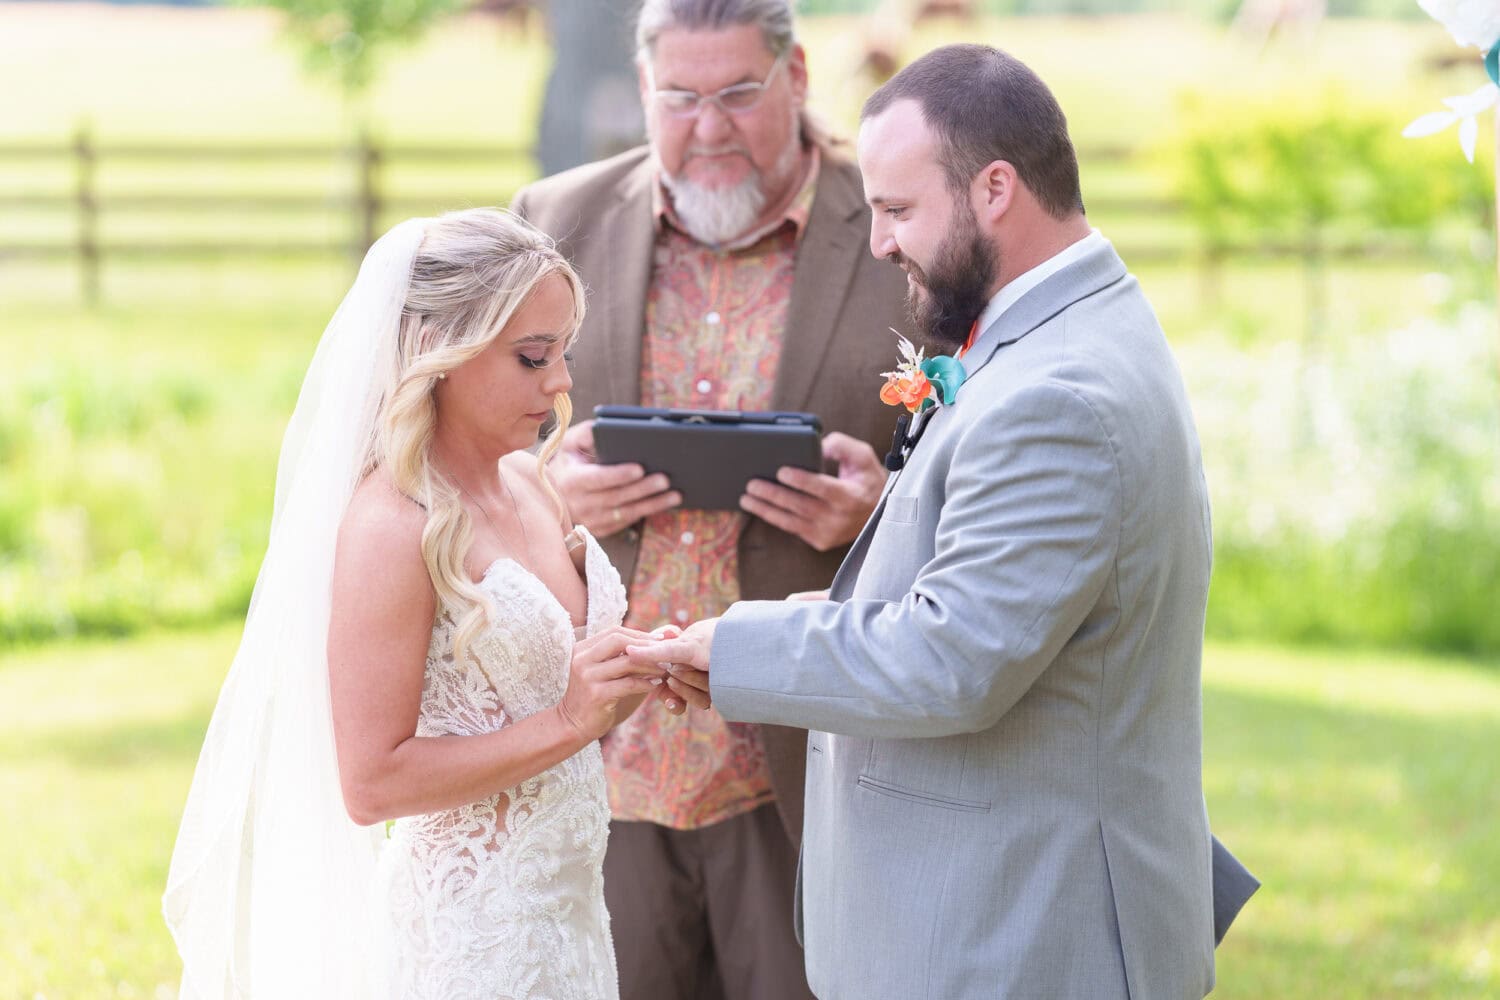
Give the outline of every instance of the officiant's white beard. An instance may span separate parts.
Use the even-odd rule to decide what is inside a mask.
[[[675,215],[684,230],[698,242],[711,246],[725,245],[749,232],[759,218],[767,203],[766,177],[756,169],[735,186],[726,189],[705,187],[684,176],[672,176],[657,162],[664,187],[670,194]],[[794,132],[792,140],[771,168],[772,181],[782,181],[792,178],[797,168],[802,146],[800,139]]]

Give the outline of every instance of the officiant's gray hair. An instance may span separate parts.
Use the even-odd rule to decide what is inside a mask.
[[[653,56],[656,42],[662,32],[675,29],[694,31],[716,31],[742,26],[759,27],[767,51],[774,57],[785,56],[798,44],[791,0],[644,0],[638,15],[636,27],[636,62],[642,65]],[[825,120],[804,104],[797,114],[803,143],[824,147],[840,144],[845,140],[833,131]]]
[[[637,19],[636,36],[637,58],[643,60],[654,51],[655,42],[662,31],[673,29],[700,30],[718,30],[747,25],[757,26],[761,31],[768,51],[774,56],[780,56],[788,52],[797,42],[791,3],[786,0],[644,0]]]

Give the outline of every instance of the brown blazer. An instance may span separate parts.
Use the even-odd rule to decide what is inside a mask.
[[[815,412],[826,431],[839,431],[869,442],[882,457],[889,447],[898,411],[879,402],[880,372],[895,367],[896,339],[890,328],[909,330],[904,304],[906,281],[900,269],[872,257],[868,249],[870,219],[857,170],[850,162],[824,151],[809,221],[798,246],[786,334],[773,393],[773,409]],[[580,273],[589,292],[588,308],[575,354],[573,400],[578,419],[588,419],[597,404],[639,404],[640,362],[654,239],[652,204],[653,167],[646,146],[609,159],[573,169],[531,184],[516,195],[512,209],[552,236]],[[740,585],[743,600],[780,599],[793,591],[827,589],[847,549],[819,553],[796,537],[752,518],[739,542]],[[800,842],[806,750],[806,731],[774,726],[760,727],[781,816],[794,845]],[[626,582],[631,579],[639,547],[640,533],[634,526],[601,541]]]

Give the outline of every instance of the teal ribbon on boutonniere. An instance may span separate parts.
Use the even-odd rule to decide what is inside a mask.
[[[966,379],[967,374],[961,362],[955,357],[944,355],[938,355],[922,360],[920,367],[944,405],[950,405],[955,402],[957,392]],[[923,400],[922,409],[927,409],[935,404],[932,392]]]
[[[1487,73],[1493,83],[1500,87],[1500,40],[1498,39],[1485,56],[1484,63]]]

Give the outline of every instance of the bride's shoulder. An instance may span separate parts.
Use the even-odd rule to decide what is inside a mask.
[[[376,469],[356,488],[340,525],[338,544],[338,561],[342,564],[363,564],[368,560],[379,564],[386,572],[408,568],[426,573],[421,550],[421,540],[427,517],[426,510],[398,490],[383,470]]]

